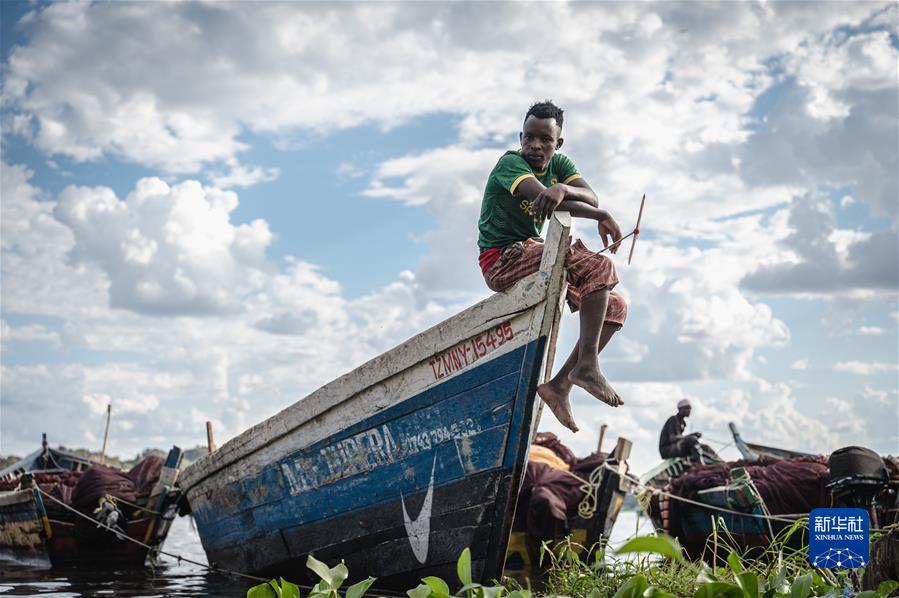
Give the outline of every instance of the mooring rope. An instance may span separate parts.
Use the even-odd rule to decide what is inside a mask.
[[[153,515],[160,516],[165,514],[154,510],[131,502],[125,499],[107,494],[106,497],[114,503],[120,502],[139,510]]]
[[[638,478],[628,473],[624,473],[623,476],[633,483],[635,487],[641,492],[647,492],[708,509],[735,515],[782,522],[787,523],[794,523],[797,521],[808,517],[808,514],[784,514],[776,515],[747,513],[703,503],[699,501],[676,495],[658,488],[651,487],[641,483]],[[618,470],[604,463],[600,466],[618,474]],[[870,528],[870,532],[885,532],[886,528]]]
[[[161,554],[176,559],[179,563],[183,561],[193,564],[213,572],[225,574],[265,583],[269,581],[269,579],[254,576],[235,571],[213,566],[196,561],[180,555],[164,551],[159,548],[155,548],[136,539],[130,537],[120,531],[108,526],[81,512],[46,492],[37,486],[37,490],[43,495],[64,508],[96,525],[113,533],[118,537],[122,538],[138,545],[158,554]]]

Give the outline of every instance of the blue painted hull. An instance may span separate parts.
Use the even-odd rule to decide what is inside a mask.
[[[467,370],[316,443],[264,466],[257,475],[238,480],[218,489],[193,509],[197,527],[210,561],[228,568],[305,582],[307,554],[331,563],[344,558],[354,579],[377,576],[379,587],[413,588],[423,576],[435,574],[454,579],[455,562],[463,548],[471,548],[475,578],[486,581],[501,575],[517,495],[534,419],[535,397],[546,341],[543,337]]]

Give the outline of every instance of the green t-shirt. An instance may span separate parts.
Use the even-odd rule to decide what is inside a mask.
[[[573,162],[563,154],[555,152],[545,172],[535,172],[519,151],[509,150],[502,156],[488,177],[480,212],[478,246],[482,248],[500,247],[529,238],[539,237],[543,223],[537,224],[529,212],[531,203],[528,199],[518,193],[517,189],[521,181],[529,177],[534,177],[547,188],[559,182],[568,183],[580,177]]]

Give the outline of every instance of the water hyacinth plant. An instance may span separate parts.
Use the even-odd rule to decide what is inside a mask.
[[[637,536],[609,555],[602,544],[587,550],[567,539],[553,547],[544,544],[541,553],[541,565],[546,562],[546,595],[580,598],[792,598],[829,597],[883,598],[898,595],[899,583],[887,580],[873,590],[861,591],[860,572],[855,570],[812,569],[807,560],[807,549],[788,548],[787,542],[805,523],[801,520],[775,539],[762,554],[750,557],[734,548],[727,535],[715,532],[709,542],[713,565],[686,560],[676,540],[666,535]],[[459,557],[457,567],[459,589],[453,592],[449,582],[437,577],[425,577],[419,586],[406,592],[410,598],[531,598],[532,592],[510,581],[489,587],[472,581],[470,549],[466,548]],[[341,586],[349,574],[343,562],[332,568],[310,556],[306,564],[320,579],[307,598],[339,598]],[[253,587],[247,593],[248,598],[301,598],[299,587],[282,579]],[[345,589],[346,598],[361,598],[376,579],[369,578]]]

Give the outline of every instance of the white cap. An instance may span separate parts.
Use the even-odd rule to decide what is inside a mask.
[[[686,407],[691,407],[691,403],[686,399],[681,399],[677,404],[678,409]]]

